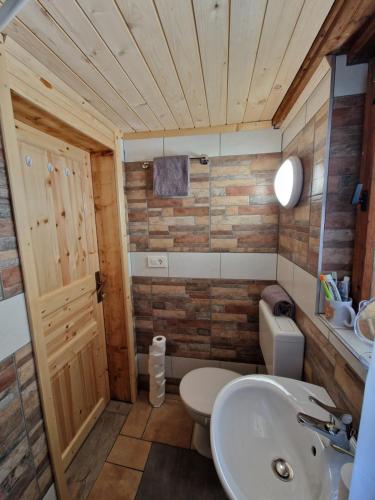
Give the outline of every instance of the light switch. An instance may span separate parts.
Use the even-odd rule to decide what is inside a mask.
[[[160,256],[149,256],[147,257],[147,261],[148,267],[155,268],[167,268],[168,266],[168,261],[167,256],[162,256],[158,255]]]

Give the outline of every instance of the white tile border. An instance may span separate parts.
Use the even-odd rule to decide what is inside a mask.
[[[210,134],[208,135],[178,136],[174,137],[166,137],[164,141],[164,151],[165,155],[173,155],[186,154],[190,156],[199,156],[203,154],[212,157],[220,156],[220,138],[219,134]]]
[[[368,351],[368,347],[355,336],[353,329],[335,328],[320,314],[317,314],[316,309],[318,290],[318,279],[313,276],[289,260],[278,254],[278,259],[277,280],[285,289],[296,303],[309,318],[319,330],[339,352],[362,380],[366,380],[367,369],[359,360],[360,355]]]
[[[164,252],[130,252],[131,272],[131,276],[150,277],[169,277],[169,268],[154,268],[148,267],[147,261],[147,257],[152,255],[156,256],[160,256],[167,257],[168,263],[169,263],[168,253]]]
[[[280,129],[269,128],[255,130],[199,135],[184,135],[172,137],[165,137],[163,146],[163,138],[152,138],[124,140],[125,162],[144,161],[152,161],[154,157],[163,156],[163,150],[165,155],[189,155],[193,156],[205,154],[210,157],[221,156],[272,153],[281,151],[281,133]]]
[[[124,152],[125,162],[146,161],[152,161],[154,157],[160,157],[163,153],[163,138],[150,138],[141,140],[139,139],[128,140],[124,140]]]
[[[221,258],[220,279],[240,279],[263,280],[276,280],[277,254],[271,253],[222,253]]]
[[[244,279],[272,281],[276,279],[277,257],[277,253],[251,253],[229,252],[225,253],[211,252],[130,252],[131,272],[132,276],[145,277],[193,278],[222,279]],[[149,268],[147,265],[147,256],[154,255],[167,256],[168,264],[168,268]]]
[[[196,278],[219,278],[220,276],[221,253],[216,253],[172,252],[168,254],[169,266],[169,277]]]
[[[0,350],[0,361],[15,352],[31,340],[24,294],[22,293],[8,299],[0,301],[0,337],[1,341]]]
[[[214,367],[221,368],[237,372],[241,375],[255,374],[256,373],[264,373],[263,365],[256,365],[247,363],[230,361],[221,361],[208,359],[190,358],[175,356],[166,356],[165,376],[173,378],[180,379],[187,373],[197,368],[210,367]],[[138,373],[141,375],[148,375],[148,354],[138,353],[137,355]]]
[[[221,139],[221,156],[226,156],[252,154],[261,154],[266,153],[281,152],[281,129],[259,129],[261,130],[247,131],[241,131],[222,134]]]

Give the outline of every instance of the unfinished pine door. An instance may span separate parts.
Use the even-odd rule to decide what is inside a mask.
[[[41,316],[41,330],[33,334],[38,336],[38,362],[46,363],[52,401],[43,401],[44,404],[51,404],[58,430],[59,444],[63,466],[66,468],[108,401],[109,396],[105,346],[105,338],[102,305],[97,303],[95,273],[99,268],[90,161],[90,155],[86,152],[18,122],[17,133],[23,176],[23,190],[28,210],[26,215],[31,233],[31,243],[37,277],[38,292],[32,306]]]

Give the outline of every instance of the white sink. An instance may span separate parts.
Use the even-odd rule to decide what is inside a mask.
[[[343,464],[353,460],[349,456],[335,451],[329,444],[328,440],[298,423],[296,416],[300,411],[324,420],[328,420],[328,413],[307,399],[311,395],[329,405],[334,406],[325,389],[306,383],[285,378],[263,375],[250,375],[233,380],[222,389],[215,402],[211,422],[211,445],[216,470],[229,498],[239,500],[324,500],[337,499],[340,469]],[[291,466],[293,479],[285,481],[278,477],[271,464],[277,459],[283,459]]]

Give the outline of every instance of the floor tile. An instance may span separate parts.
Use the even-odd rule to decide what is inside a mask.
[[[140,470],[144,469],[147,460],[151,445],[151,443],[142,440],[120,435],[117,439],[107,459],[108,462]]]
[[[227,497],[220,483],[214,467],[213,461],[198,454],[197,452],[155,443],[153,442],[147,463],[136,498],[136,500],[189,500],[193,499],[206,500],[226,500]]]
[[[133,405],[131,410],[121,431],[121,433],[132,437],[141,438],[145,429],[148,420],[152,409],[148,401],[148,396],[146,392],[139,392],[137,401]]]
[[[125,416],[129,414],[131,410],[133,405],[130,403],[128,403],[120,401],[110,400],[106,408],[106,410],[121,414]]]
[[[108,463],[105,463],[95,484],[89,496],[89,500],[102,500],[109,497],[112,500],[134,500],[142,477],[142,472]]]
[[[160,408],[153,408],[152,412],[146,427],[143,438],[149,441],[162,443],[185,448],[190,448],[193,425],[193,421],[187,413],[183,404],[180,399],[168,397]]]
[[[124,415],[105,410],[100,417],[65,473],[71,498],[83,500],[86,499],[101,470],[106,458],[114,443],[124,423],[125,417]]]

